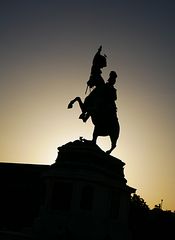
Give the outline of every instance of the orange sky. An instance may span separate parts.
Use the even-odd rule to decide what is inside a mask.
[[[175,169],[174,153],[175,145],[175,133],[174,129],[175,111],[174,106],[175,98],[174,63],[175,43],[174,17],[175,5],[173,1],[136,1],[132,2],[128,1],[54,1],[50,0],[46,1],[32,0],[28,2],[20,1],[9,1],[1,3],[0,14],[1,18],[0,25],[1,34],[0,43],[0,85],[0,109],[1,113],[0,126],[0,162],[15,162],[45,164],[53,164],[57,154],[57,147],[82,136],[87,139],[92,139],[93,126],[90,121],[86,123],[81,122],[78,118],[80,111],[77,105],[71,110],[67,110],[67,105],[71,99],[77,96],[85,97],[86,83],[89,77],[92,59],[98,47],[102,44],[103,51],[107,56],[108,65],[103,71],[103,78],[107,79],[109,72],[114,69],[118,74],[118,81],[116,85],[118,93],[117,107],[121,130],[117,148],[111,154],[126,163],[125,174],[129,185],[137,189],[137,193],[142,197],[151,208],[163,199],[163,209],[175,210],[175,179],[174,175]],[[108,138],[103,137],[98,140],[100,147],[105,150],[109,147],[110,142]]]

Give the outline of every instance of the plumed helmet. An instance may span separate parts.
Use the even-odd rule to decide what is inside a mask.
[[[105,55],[101,55],[102,46],[101,45],[94,57],[93,62],[93,66],[96,67],[100,68],[100,69],[107,66],[107,59],[106,61],[107,56]]]

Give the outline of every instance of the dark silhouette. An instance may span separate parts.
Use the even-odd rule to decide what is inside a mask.
[[[106,55],[101,55],[102,46],[100,46],[100,47],[95,55],[93,59],[91,70],[90,77],[87,83],[87,87],[88,86],[91,88],[95,86],[97,87],[98,86],[105,83],[104,82],[104,81],[101,75],[102,73],[101,69],[107,66]]]
[[[130,212],[129,216],[130,222],[130,226],[132,233],[132,239],[134,240],[138,240],[143,239],[141,240],[154,239],[171,239],[174,234],[175,218],[175,212],[173,212],[169,210],[162,210],[161,208],[161,204],[157,206],[157,205],[152,209],[150,209],[148,205],[146,203],[143,198],[136,194],[135,193],[132,197],[131,195],[130,204]]]
[[[101,69],[107,66],[106,56],[101,54],[102,46],[98,50],[93,59],[93,64],[92,64],[90,77],[87,83],[87,88],[93,88],[93,89],[83,102],[80,97],[77,97],[68,103],[68,108],[72,108],[74,103],[78,102],[82,112],[78,118],[81,119],[85,122],[91,117],[94,127],[93,136],[92,140],[95,144],[98,136],[110,136],[111,142],[111,147],[106,153],[110,154],[115,147],[119,136],[120,128],[117,115],[117,110],[115,102],[117,99],[117,93],[114,85],[116,82],[117,75],[115,71],[110,71],[109,78],[106,84],[101,75],[102,72]]]
[[[54,233],[58,239],[72,240],[75,239],[82,239],[73,234],[69,227],[69,220],[62,222],[55,218],[56,214],[63,216],[73,216],[70,208],[73,207],[75,212],[79,209],[89,215],[98,209],[94,204],[94,189],[96,194],[97,183],[95,180],[95,186],[89,181],[80,182],[81,187],[75,193],[79,204],[74,208],[72,203],[71,205],[73,189],[78,189],[71,186],[77,186],[78,181],[75,173],[75,180],[70,179],[70,171],[75,171],[75,167],[74,163],[82,163],[78,167],[82,166],[81,171],[86,172],[95,168],[98,174],[101,174],[103,181],[106,181],[106,177],[111,178],[113,172],[115,172],[113,180],[117,177],[120,181],[119,190],[124,183],[124,177],[121,163],[111,156],[103,154],[97,154],[95,159],[91,157],[97,146],[89,143],[77,141],[74,143],[69,143],[68,152],[63,148],[63,152],[67,153],[65,158],[64,154],[59,155],[57,164],[60,166],[56,172],[53,165],[41,165],[5,163],[0,163],[0,185],[1,189],[0,208],[0,239],[6,239],[10,240],[19,239],[53,239]],[[175,217],[175,211],[163,210],[161,204],[155,205],[155,208],[150,209],[143,198],[136,194],[128,198],[129,216],[129,228],[131,232],[132,240],[165,239],[172,239],[174,235]],[[106,222],[105,229],[110,229],[108,224],[118,220],[120,206],[123,202],[118,201],[120,194],[116,191],[118,187],[114,189],[110,187],[109,198],[101,198],[105,207],[105,199],[108,200],[108,205],[110,220]],[[83,146],[85,161],[80,161],[83,157],[78,157],[72,154],[70,144],[77,151],[77,145]],[[50,204],[47,217],[44,215],[47,211],[44,207],[46,203],[47,196],[47,192],[53,191],[53,193]],[[54,173],[58,172],[64,177],[59,179],[57,175],[47,175],[53,169]],[[45,176],[48,176],[48,180],[53,183],[53,188],[47,186]],[[97,199],[96,203],[99,204],[98,200],[103,194],[102,186],[100,181],[100,191],[102,191]],[[110,239],[110,232],[106,231],[103,239]],[[61,171],[67,168],[69,169],[67,177]],[[81,218],[77,228],[78,229],[83,218],[81,214]],[[101,156],[104,156],[112,158],[106,160]],[[39,230],[42,238],[37,237]],[[88,164],[92,159],[94,164]],[[104,184],[105,189],[104,194],[108,185]],[[82,150],[78,153],[82,156]],[[53,219],[50,218],[52,212]],[[88,152],[92,155],[88,156]],[[46,225],[44,221],[48,221]],[[88,175],[93,177],[93,174]],[[116,221],[116,228],[118,226]],[[60,239],[58,236],[60,233]],[[90,147],[91,151],[88,150]]]
[[[25,228],[31,227],[35,218],[38,216],[40,209],[44,202],[45,190],[45,184],[43,181],[42,174],[49,169],[49,165],[20,164],[20,163],[0,163],[0,187],[1,191],[0,204],[0,239],[7,239],[4,237],[1,238],[1,231],[4,230],[15,231],[19,231]]]

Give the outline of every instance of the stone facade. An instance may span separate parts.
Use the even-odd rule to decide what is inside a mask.
[[[127,186],[127,182],[124,176],[124,163],[120,160],[105,153],[96,145],[90,141],[84,140],[78,140],[68,143],[58,148],[58,156],[54,164],[50,166],[48,170],[43,177],[46,184],[46,192],[44,205],[39,217],[36,220],[33,229],[33,236],[37,239],[47,239],[51,240],[62,239],[105,240],[109,239],[130,240],[131,236],[128,226],[128,205],[131,193],[135,193],[135,189]]]

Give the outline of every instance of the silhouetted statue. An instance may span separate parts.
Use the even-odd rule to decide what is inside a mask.
[[[93,138],[92,140],[95,144],[98,136],[110,136],[111,142],[111,148],[107,152],[109,155],[115,147],[119,136],[120,128],[117,116],[117,110],[115,102],[117,99],[117,94],[114,85],[116,81],[117,75],[115,71],[110,71],[109,78],[106,84],[101,75],[102,71],[101,70],[102,68],[107,66],[106,60],[106,56],[101,55],[102,46],[98,50],[93,59],[93,64],[92,64],[90,77],[87,83],[87,87],[94,88],[82,103],[81,97],[77,97],[69,103],[68,108],[72,108],[74,103],[77,101],[82,111],[79,118],[86,122],[90,116],[94,125]]]
[[[101,69],[107,66],[106,55],[101,55],[102,46],[100,46],[100,47],[95,55],[93,59],[93,63],[92,64],[90,77],[87,83],[87,87],[88,86],[91,88],[95,86],[97,87],[98,86],[105,83],[104,82],[104,81],[101,75],[102,73]]]

